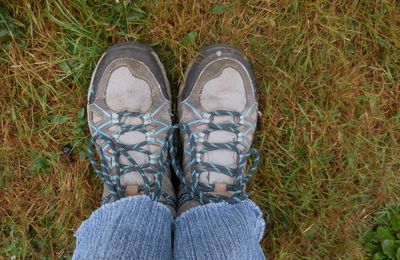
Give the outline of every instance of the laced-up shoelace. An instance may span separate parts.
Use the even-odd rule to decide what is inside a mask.
[[[146,140],[135,144],[125,144],[117,143],[105,135],[96,134],[89,143],[89,157],[95,172],[109,189],[109,194],[103,198],[102,203],[103,204],[115,201],[124,197],[126,186],[121,184],[120,177],[129,172],[138,171],[144,182],[144,186],[139,188],[139,193],[147,194],[153,200],[158,201],[161,195],[164,197],[163,203],[172,207],[175,207],[174,199],[166,193],[162,191],[162,178],[167,170],[168,164],[167,158],[168,154],[168,142],[165,142],[158,157],[142,147],[149,145],[150,141]],[[117,137],[122,135],[127,132],[136,131],[146,134],[149,131],[145,129],[149,119],[148,115],[144,115],[136,112],[120,112],[114,114],[114,125],[120,128],[118,132]],[[129,151],[136,151],[150,156],[150,162],[140,165],[130,156]],[[127,125],[120,121],[124,117],[140,117],[144,123],[136,125]],[[102,148],[98,149],[100,152],[100,167],[94,156],[95,149],[95,144],[100,138],[104,143]],[[129,164],[123,164],[119,162],[120,156],[124,156],[129,162]],[[112,155],[111,164],[105,159],[108,157],[105,153],[107,149]],[[155,177],[152,183],[145,174],[151,174]],[[169,129],[168,134],[171,134],[171,129]]]
[[[248,194],[245,192],[245,188],[255,172],[260,159],[258,151],[253,148],[248,151],[243,153],[237,146],[243,142],[243,133],[238,129],[241,125],[241,114],[237,112],[227,111],[217,111],[204,114],[202,120],[196,120],[175,126],[173,128],[179,128],[181,133],[187,136],[189,143],[188,148],[185,144],[183,154],[190,154],[190,160],[187,166],[190,170],[191,180],[185,178],[185,173],[182,167],[182,162],[178,159],[176,145],[170,145],[170,156],[174,170],[187,191],[179,199],[179,206],[188,201],[194,199],[198,201],[202,204],[213,202],[217,202],[226,201],[230,203],[236,203],[248,198]],[[214,193],[215,184],[206,184],[199,181],[200,173],[210,171],[222,173],[231,177],[235,178],[235,182],[226,186],[228,191],[232,192],[232,196],[228,197]],[[221,149],[230,150],[236,152],[239,158],[236,169],[229,167],[202,161],[199,152],[204,154],[205,152]],[[204,137],[211,132],[221,130],[235,133],[238,137],[235,141],[224,143],[211,143],[204,140]],[[212,120],[217,116],[232,116],[236,121],[240,120],[240,123],[213,123]],[[191,131],[189,126],[197,124],[205,124],[209,127],[197,136]],[[247,161],[250,156],[254,156],[253,164],[245,175],[244,171]],[[196,151],[196,142],[200,142],[203,146],[202,151]],[[173,136],[170,136],[170,144],[172,141]]]

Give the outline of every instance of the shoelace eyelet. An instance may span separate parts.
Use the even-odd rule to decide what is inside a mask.
[[[210,123],[211,114],[207,113],[205,113],[202,115],[201,122],[204,123]]]
[[[205,138],[206,134],[202,132],[198,134],[200,135],[199,136],[196,140],[197,142],[201,143],[205,142]]]
[[[240,118],[239,123],[240,124],[244,124],[245,122],[245,116],[244,115],[240,115],[239,120]]]
[[[146,139],[146,141],[150,142],[154,142],[155,140],[155,133],[154,131],[150,131],[145,133]]]
[[[113,124],[121,122],[120,121],[120,115],[114,112],[112,112],[111,115],[111,121]]]
[[[150,164],[158,164],[158,157],[159,159],[158,155],[154,154],[150,154],[149,156],[150,160]]]
[[[236,140],[239,142],[243,142],[244,140],[244,133],[243,132],[239,132],[237,135],[238,139]]]
[[[197,152],[196,155],[196,162],[198,163],[202,161],[202,153]]]
[[[152,122],[152,118],[151,114],[146,114],[142,116],[144,126],[145,125],[147,125],[151,123]]]

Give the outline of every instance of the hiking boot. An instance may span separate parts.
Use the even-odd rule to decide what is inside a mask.
[[[236,203],[248,198],[245,187],[255,171],[259,160],[258,152],[250,147],[256,127],[258,108],[256,97],[256,86],[253,74],[248,61],[237,49],[224,45],[212,45],[202,50],[200,54],[189,67],[185,74],[185,79],[180,89],[180,99],[178,107],[180,122],[179,126],[181,140],[183,148],[183,161],[181,162],[177,159],[176,150],[172,149],[172,163],[181,182],[178,204],[178,215],[192,207],[209,203],[225,201],[229,203]],[[247,159],[254,154],[255,158],[251,167],[245,174]]]
[[[127,196],[145,194],[155,201],[160,201],[170,208],[171,212],[175,214],[175,195],[171,182],[168,153],[168,145],[166,141],[171,129],[171,108],[169,83],[163,66],[155,52],[149,47],[141,44],[121,43],[109,48],[102,56],[93,73],[88,95],[88,121],[92,137],[89,149],[91,162],[96,172],[104,183],[104,188],[102,204],[112,202]],[[99,156],[100,164],[94,160],[94,150],[96,150]]]

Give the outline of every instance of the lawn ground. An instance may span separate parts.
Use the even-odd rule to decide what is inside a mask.
[[[102,52],[111,45],[123,41],[139,41],[149,44],[157,51],[167,68],[175,97],[186,66],[202,46],[214,43],[228,43],[242,50],[253,65],[258,85],[261,117],[254,144],[261,152],[262,158],[258,171],[248,190],[255,190],[252,197],[265,214],[269,227],[261,245],[270,259],[367,259],[360,239],[361,234],[371,226],[372,214],[400,198],[400,50],[400,7],[397,1],[350,1],[346,0],[328,1],[273,0],[255,1],[110,1],[63,0],[19,1],[0,1],[0,256],[33,259],[59,259],[71,257],[75,242],[73,234],[79,225],[99,204],[101,185],[90,167],[86,152],[89,136],[85,116],[86,95],[92,71]]]

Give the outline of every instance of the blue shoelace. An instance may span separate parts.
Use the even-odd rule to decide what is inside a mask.
[[[168,141],[164,144],[159,155],[155,158],[151,152],[142,148],[149,144],[148,140],[135,144],[129,145],[117,143],[105,135],[97,134],[92,139],[89,144],[89,157],[95,172],[109,189],[109,194],[103,198],[102,203],[103,204],[118,200],[124,197],[126,186],[122,185],[120,179],[122,175],[131,172],[138,172],[143,180],[145,185],[139,189],[139,193],[147,194],[153,200],[158,201],[161,195],[164,197],[163,203],[175,208],[175,202],[173,198],[166,193],[162,191],[162,180],[164,175],[169,167],[167,158],[168,156]],[[119,136],[127,132],[136,131],[146,134],[146,116],[139,113],[131,112],[118,112],[114,125],[120,127]],[[147,155],[154,159],[147,163],[139,165],[130,155],[127,151],[136,151]],[[121,122],[122,117],[140,117],[145,124],[133,125],[128,125]],[[100,152],[100,163],[97,162],[94,155],[96,149],[95,144],[100,138],[104,143],[102,148],[98,149]],[[118,161],[122,155],[129,161],[129,164],[123,164]],[[145,174],[151,174],[155,177],[152,183]],[[112,158],[105,154],[106,149],[112,154]],[[112,159],[111,165],[106,158]],[[169,136],[171,132],[171,127],[168,131]]]
[[[245,188],[255,172],[260,159],[258,151],[253,148],[244,153],[237,147],[242,141],[243,135],[239,129],[240,123],[213,123],[212,121],[215,116],[230,116],[240,122],[241,114],[237,112],[227,111],[214,111],[203,115],[203,119],[174,126],[175,129],[179,128],[181,134],[186,135],[190,145],[184,145],[183,153],[190,155],[190,160],[187,166],[190,170],[191,180],[185,177],[185,173],[182,167],[182,161],[178,158],[176,145],[173,145],[173,139],[180,137],[175,133],[175,137],[171,135],[169,139],[170,145],[169,149],[173,167],[175,171],[186,191],[185,193],[180,196],[178,207],[190,200],[196,200],[201,204],[225,201],[229,203],[236,203],[248,198],[249,195],[245,192]],[[223,149],[233,151],[238,154],[239,158],[238,163],[236,168],[227,167],[199,160],[195,146],[198,141],[204,146],[200,153],[205,153],[210,151]],[[200,173],[210,171],[217,172],[235,178],[235,182],[226,186],[228,191],[232,192],[232,196],[228,197],[213,193],[216,185],[199,182]],[[191,131],[189,126],[197,123],[202,124],[207,123],[208,128],[200,134],[203,137],[213,131],[223,130],[234,133],[238,136],[237,140],[226,143],[210,143],[198,137]],[[244,173],[247,160],[254,155],[253,163],[246,174]]]

